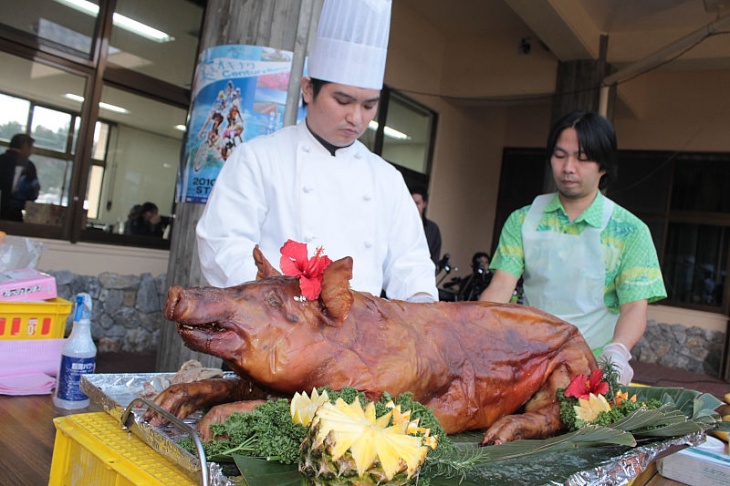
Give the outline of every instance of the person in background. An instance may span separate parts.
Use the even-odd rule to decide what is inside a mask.
[[[595,113],[576,111],[565,116],[554,125],[548,137],[547,152],[557,192],[536,197],[532,204],[512,213],[505,224],[491,266],[495,276],[479,300],[508,303],[520,277],[524,277],[524,302],[555,315],[577,326],[600,361],[613,361],[622,384],[628,384],[633,376],[630,350],[641,338],[646,328],[648,303],[667,297],[655,249],[648,227],[638,218],[600,193],[617,174],[617,144],[614,129],[608,120]]]
[[[379,296],[383,289],[390,298],[415,302],[431,302],[437,299],[434,271],[421,221],[402,177],[395,168],[358,141],[377,112],[384,75],[391,10],[390,0],[325,0],[316,37],[309,58],[309,76],[301,79],[302,96],[307,108],[305,121],[239,145],[223,166],[196,229],[201,268],[206,279],[212,286],[229,287],[255,279],[257,271],[251,254],[256,244],[270,262],[279,262],[281,248],[289,239],[307,244],[311,253],[320,246],[332,261],[348,256],[353,258],[352,288]]]
[[[36,200],[41,191],[41,184],[38,178],[38,172],[34,163],[28,160],[23,168],[13,191],[13,198],[12,202],[13,210],[20,214],[21,221],[25,221],[25,203]]]
[[[471,275],[461,280],[459,287],[459,301],[474,301],[479,300],[480,295],[488,286],[493,275],[489,269],[490,258],[487,252],[477,252],[473,255],[471,264],[472,270]]]
[[[440,269],[438,269],[442,243],[440,230],[437,224],[431,220],[426,218],[426,209],[428,205],[428,193],[425,188],[418,187],[411,190],[411,195],[419,211],[422,221],[431,259],[437,267],[436,269],[437,273]]]
[[[27,160],[17,180],[12,193],[11,207],[13,212],[14,218],[19,218],[20,222],[24,220],[24,212],[27,201],[34,201],[38,198],[40,190],[40,185],[35,164],[31,161]]]
[[[24,134],[17,134],[12,137],[7,151],[2,155],[0,155],[0,219],[16,221],[23,221],[22,213],[13,203],[13,191],[20,174],[33,151],[34,140],[30,135]]]
[[[127,234],[145,236],[162,237],[163,233],[163,228],[161,224],[161,218],[158,211],[158,207],[153,202],[146,202],[141,205],[135,205],[130,212],[125,230]]]

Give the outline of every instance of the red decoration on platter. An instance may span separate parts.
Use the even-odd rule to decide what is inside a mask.
[[[595,368],[588,379],[583,373],[575,376],[564,392],[564,396],[582,399],[588,399],[590,394],[599,395],[605,395],[609,389],[609,384],[604,380],[603,371],[599,368]]]

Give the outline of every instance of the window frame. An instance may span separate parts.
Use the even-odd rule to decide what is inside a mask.
[[[72,243],[83,241],[134,247],[170,249],[170,239],[147,238],[133,235],[121,235],[87,229],[83,223],[83,204],[89,184],[89,176],[92,166],[101,165],[93,157],[92,150],[95,125],[97,121],[111,123],[99,116],[99,105],[104,85],[119,89],[188,111],[191,101],[191,90],[135,71],[107,63],[108,49],[112,26],[112,17],[117,4],[117,0],[99,0],[99,12],[97,16],[89,54],[79,55],[79,51],[65,49],[53,42],[5,24],[0,24],[0,51],[29,61],[51,66],[68,74],[80,76],[84,81],[84,102],[79,113],[72,113],[83,120],[77,133],[72,119],[67,147],[73,142],[73,137],[77,135],[76,148],[72,154],[73,167],[68,195],[68,217],[62,227],[2,221],[2,228],[15,234],[32,237],[66,240]],[[202,30],[206,1],[192,1],[203,9],[199,25]],[[44,156],[45,149],[36,148],[34,152]],[[198,58],[200,47],[200,39],[194,54]],[[175,201],[171,201],[174,215]],[[36,103],[46,107],[51,107],[43,103]],[[194,74],[190,73],[191,83]],[[59,111],[68,112],[67,108]]]
[[[372,151],[394,166],[403,176],[408,188],[419,187],[429,187],[431,175],[439,117],[436,111],[398,91],[384,85],[382,90],[377,114],[375,120],[378,124]],[[419,172],[399,164],[394,160],[383,157],[384,133],[390,107],[391,98],[396,98],[404,104],[411,105],[421,111],[428,113],[430,120],[426,142],[428,146],[426,150],[425,173]]]

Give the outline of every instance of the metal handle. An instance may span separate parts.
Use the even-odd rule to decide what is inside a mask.
[[[141,402],[154,410],[163,416],[176,426],[188,434],[194,442],[200,463],[201,473],[201,486],[209,486],[209,476],[208,465],[202,443],[195,430],[172,414],[165,410],[159,407],[153,402],[143,397],[135,397],[135,399],[127,405],[121,417],[121,422],[124,428],[129,428],[127,423],[133,407],[136,403]]]

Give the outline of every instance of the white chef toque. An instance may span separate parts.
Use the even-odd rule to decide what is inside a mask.
[[[325,0],[320,18],[316,37],[309,56],[308,69],[310,77],[356,87],[381,90],[385,69],[391,12],[391,0]]]

